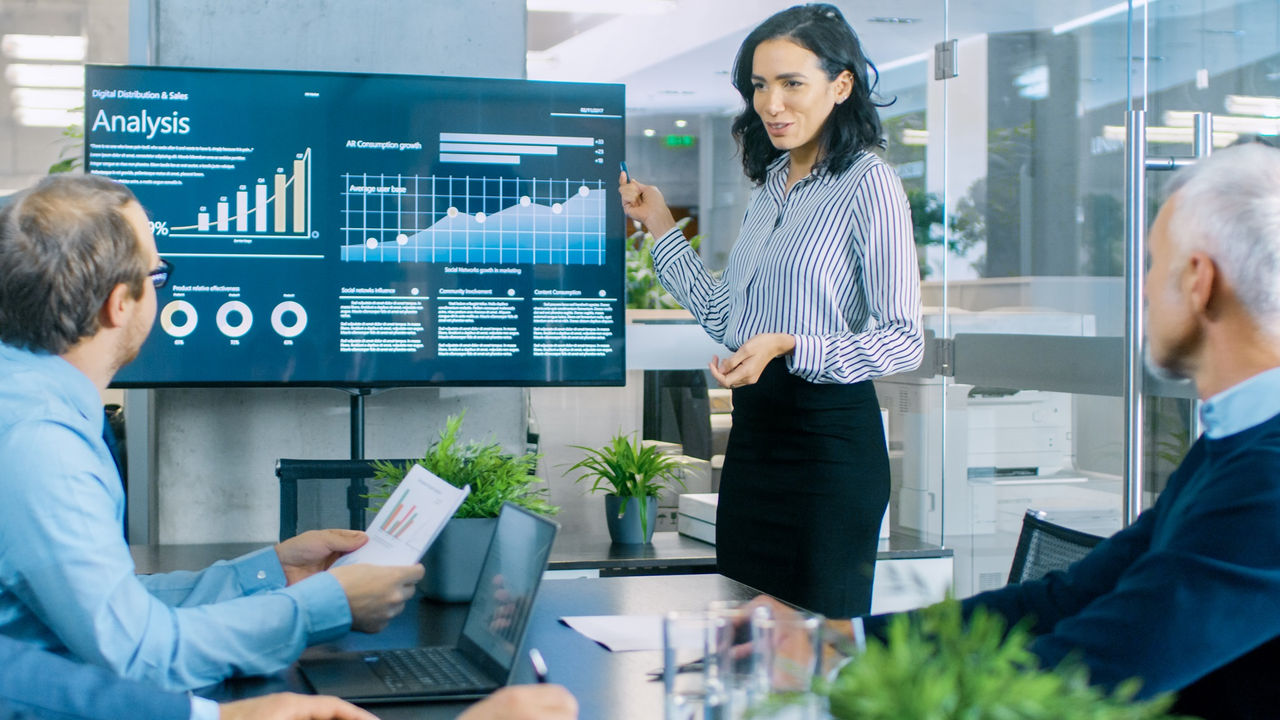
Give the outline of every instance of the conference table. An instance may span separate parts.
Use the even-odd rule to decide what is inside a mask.
[[[649,681],[647,672],[662,667],[661,651],[613,653],[558,621],[560,617],[575,615],[656,615],[672,610],[703,609],[712,600],[746,600],[758,594],[754,589],[718,574],[685,574],[543,580],[534,605],[524,648],[538,647],[548,664],[551,681],[567,686],[578,699],[582,720],[660,720],[663,716],[663,690],[661,682]],[[350,633],[335,643],[308,648],[307,654],[445,644],[452,644],[459,636],[467,604],[445,604],[414,598],[399,617],[378,635]],[[199,693],[223,701],[282,691],[311,692],[295,665],[273,676],[233,679]],[[368,706],[383,720],[442,720],[459,716],[469,703],[402,703]],[[533,683],[533,670],[521,654],[513,682]]]
[[[544,580],[535,603],[525,647],[538,647],[549,665],[552,681],[567,686],[579,700],[582,720],[656,720],[663,717],[661,682],[649,682],[646,673],[662,665],[660,651],[613,653],[559,622],[559,617],[572,615],[661,614],[670,610],[702,609],[712,600],[746,600],[758,594],[756,590],[715,573],[715,547],[673,532],[657,532],[652,544],[640,546],[610,545],[606,537],[562,532],[553,548],[550,564],[552,575],[586,571],[601,577]],[[387,629],[376,635],[350,633],[338,642],[309,648],[309,653],[451,644],[458,638],[468,605],[439,603],[415,597]],[[235,557],[258,548],[263,544],[230,543],[191,545],[133,545],[130,549],[139,573],[200,569],[219,559]],[[200,693],[223,701],[281,691],[310,692],[310,688],[294,666],[270,677],[236,678]],[[465,703],[406,703],[370,706],[382,719],[413,718],[428,720],[454,718],[469,706]],[[895,537],[881,542],[878,559],[885,561],[940,557],[949,559],[952,550],[924,544],[912,539]],[[532,668],[523,660],[517,664],[515,683],[534,682]]]

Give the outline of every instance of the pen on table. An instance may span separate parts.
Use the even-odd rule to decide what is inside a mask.
[[[702,658],[692,660],[677,666],[676,673],[701,672],[704,668],[704,662]],[[659,680],[663,678],[665,672],[663,668],[655,668],[647,673],[651,680]]]
[[[539,650],[535,648],[531,648],[528,654],[536,679],[537,683],[547,683],[549,680],[549,673],[548,668],[542,655]]]

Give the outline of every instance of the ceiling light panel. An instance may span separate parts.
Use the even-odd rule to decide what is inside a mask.
[[[669,13],[676,8],[676,0],[527,0],[526,8],[528,12],[552,12],[586,14],[643,15],[659,15]]]
[[[47,109],[18,107],[14,109],[14,116],[18,123],[25,126],[40,127],[66,127],[78,124],[83,124],[83,113],[54,109]]]
[[[1280,97],[1237,95],[1227,95],[1225,99],[1225,109],[1231,114],[1250,115],[1268,117],[1280,117]]]
[[[14,89],[10,94],[12,104],[16,107],[68,110],[84,106],[84,92],[72,89],[57,89],[20,87]]]
[[[1244,133],[1272,136],[1280,134],[1280,118],[1270,117],[1245,117],[1233,115],[1213,115],[1213,125],[1215,132]],[[1165,111],[1163,118],[1166,126],[1188,128],[1193,127],[1196,113],[1188,111]]]
[[[84,67],[77,65],[60,65],[15,63],[8,66],[5,71],[5,77],[9,84],[18,87],[71,88],[82,88],[84,84]]]
[[[5,34],[0,39],[0,52],[12,60],[28,60],[81,62],[85,61],[87,50],[87,38],[80,36],[49,35]]]
[[[1123,14],[1127,14],[1129,10],[1129,2],[1121,2],[1102,9],[1073,19],[1055,26],[1051,30],[1052,34],[1059,35]],[[1133,0],[1132,5],[1135,12],[1157,0]]]
[[[901,141],[903,145],[918,146],[924,146],[928,144],[929,134],[928,130],[905,128],[901,132]]]
[[[1146,131],[1146,139],[1149,144],[1175,144],[1192,145],[1194,129],[1187,127],[1147,126]],[[1213,146],[1218,147],[1226,147],[1237,141],[1239,137],[1237,133],[1223,132],[1215,129],[1213,136]],[[1108,125],[1103,127],[1103,137],[1108,140],[1122,142],[1126,141],[1126,127]]]

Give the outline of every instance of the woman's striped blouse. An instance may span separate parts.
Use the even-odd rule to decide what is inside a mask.
[[[788,333],[796,337],[796,348],[788,360],[789,371],[813,383],[849,383],[917,368],[923,356],[919,276],[909,207],[900,181],[891,168],[871,152],[863,152],[844,173],[813,172],[785,192],[789,156],[784,154],[770,166],[765,183],[753,192],[740,234],[721,279],[714,278],[677,228],[658,240],[653,250],[654,265],[662,285],[694,315],[713,339],[735,350],[757,333]]]

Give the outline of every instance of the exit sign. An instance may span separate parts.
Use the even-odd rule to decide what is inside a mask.
[[[677,148],[694,147],[696,138],[695,136],[687,135],[669,134],[664,137],[663,142],[664,146],[671,148]]]

